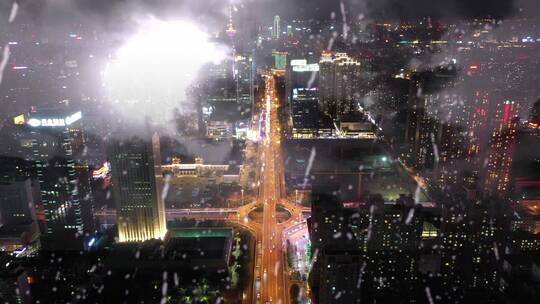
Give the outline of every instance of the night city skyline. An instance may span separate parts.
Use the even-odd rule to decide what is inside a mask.
[[[240,303],[244,304],[459,303],[537,303],[540,299],[540,17],[540,4],[537,0],[412,1],[384,0],[203,0],[7,0],[0,3],[0,266],[0,303]]]

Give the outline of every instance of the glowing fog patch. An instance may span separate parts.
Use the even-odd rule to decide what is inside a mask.
[[[186,90],[194,81],[202,66],[207,63],[224,60],[226,52],[210,42],[210,37],[204,32],[191,23],[180,21],[163,21],[155,19],[150,19],[140,23],[140,30],[130,38],[126,42],[117,52],[114,58],[109,62],[103,74],[104,83],[108,93],[109,100],[116,105],[133,119],[151,116],[158,122],[166,117],[170,116],[171,110],[178,106],[182,111],[182,104],[186,99]],[[131,105],[129,109],[124,108]]]

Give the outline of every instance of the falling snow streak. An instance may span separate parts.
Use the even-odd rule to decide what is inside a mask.
[[[277,276],[279,272],[280,264],[280,263],[281,262],[277,261],[274,266],[274,275]]]
[[[0,84],[2,83],[4,71],[7,65],[9,59],[10,53],[9,45],[7,44],[6,44],[3,51],[2,57],[0,63]],[[14,1],[12,5],[12,6],[9,17],[8,22],[11,23],[15,20],[19,7],[18,3]]]
[[[337,36],[337,32],[333,32],[332,36],[329,41],[326,49],[327,51],[331,51],[332,50],[335,39]]]
[[[356,288],[359,289],[361,288],[362,280],[362,279],[366,266],[367,265],[365,261],[364,262],[360,270],[358,279],[357,283]]]
[[[316,150],[314,146],[311,151],[310,155],[306,169],[302,188],[305,189],[309,180],[308,176],[309,177],[314,160],[316,155]]]
[[[369,222],[367,234],[366,239],[366,244],[370,239],[372,234],[373,220],[373,215],[375,210],[375,206],[373,205],[371,205],[369,211],[370,211]]]
[[[435,165],[438,164],[439,160],[439,154],[438,147],[435,140],[435,136],[434,133],[431,133],[430,135],[433,148],[434,160]]]
[[[348,28],[347,22],[345,6],[343,1],[340,1],[340,9],[342,17],[343,27],[343,36],[344,40],[346,40],[348,36],[349,26]]]
[[[410,209],[407,216],[405,223],[407,225],[409,225],[411,222],[414,216],[415,210],[415,208],[410,208]]]
[[[19,7],[18,3],[17,2],[13,2],[13,3],[9,17],[8,22],[11,23],[15,20]]]
[[[318,248],[316,248],[312,256],[310,263],[310,269],[313,269],[314,265],[315,261],[316,262],[318,254]]]
[[[499,261],[499,252],[498,247],[496,242],[494,240],[493,245],[493,250],[496,260]]]
[[[318,71],[313,71],[312,73],[311,71],[310,79],[309,79],[307,84],[307,88],[310,88],[311,89],[316,78],[318,73]]]
[[[417,185],[414,195],[414,201],[415,205],[420,203],[421,188],[419,183],[418,185],[417,183]]]
[[[170,183],[171,177],[170,175],[166,175],[166,177],[165,177],[162,191],[161,196],[162,200],[165,200],[168,194],[170,187]]]
[[[168,275],[167,271],[164,271],[163,274],[162,293],[162,298],[160,303],[163,304],[167,303],[168,297],[168,285],[167,278],[168,280]]]
[[[7,65],[9,59],[10,53],[9,45],[7,44],[6,44],[2,53],[2,58],[0,62],[0,84],[2,83],[3,75],[5,68]]]
[[[427,285],[425,288],[426,295],[429,303],[430,304],[434,304],[434,303],[431,293],[430,289]]]

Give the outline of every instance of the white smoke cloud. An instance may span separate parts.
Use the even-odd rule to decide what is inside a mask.
[[[103,74],[104,84],[110,104],[122,115],[127,117],[131,120],[143,121],[149,117],[155,124],[172,120],[173,109],[185,107],[186,95],[186,89],[195,82],[197,76],[202,66],[210,62],[218,62],[226,58],[227,53],[226,49],[211,42],[209,35],[192,22],[182,20],[176,21],[158,19],[154,17],[142,19],[137,22],[139,28],[134,34],[127,38],[107,65]]]

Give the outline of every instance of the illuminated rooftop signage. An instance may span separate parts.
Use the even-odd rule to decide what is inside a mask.
[[[82,112],[80,111],[65,117],[61,118],[30,118],[26,123],[32,127],[59,127],[68,126],[81,119],[82,117]]]
[[[298,72],[314,72],[319,71],[319,65],[317,64],[309,64],[305,65],[293,66],[293,71]]]
[[[307,64],[307,60],[305,59],[294,59],[296,60],[291,60],[290,65],[294,67],[295,66],[306,66]]]

